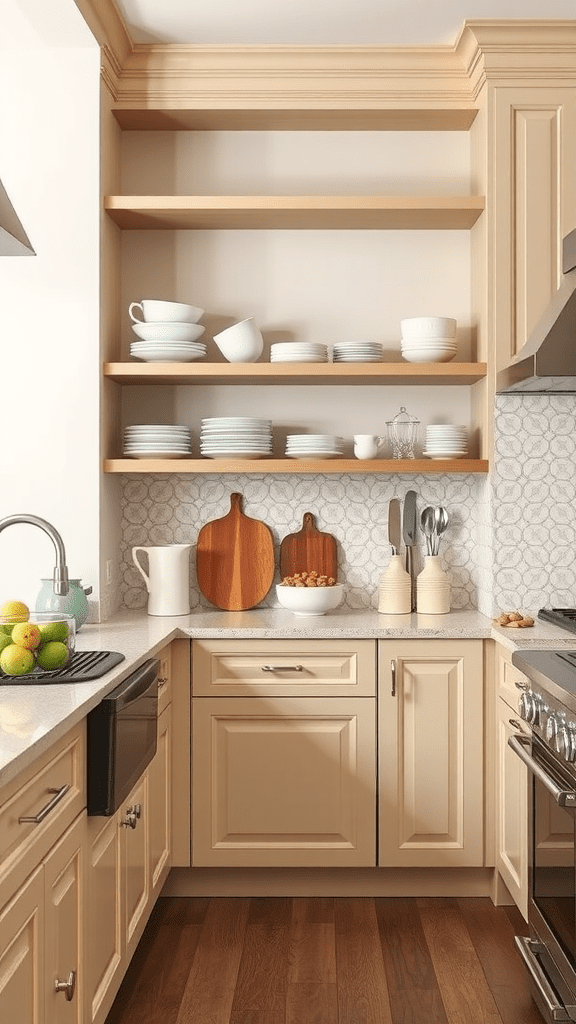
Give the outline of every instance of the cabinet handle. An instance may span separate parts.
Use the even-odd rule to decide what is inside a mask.
[[[124,827],[134,829],[137,827],[138,819],[137,815],[132,811],[134,810],[130,809],[126,812],[127,816],[120,823],[121,827]]]
[[[288,671],[303,672],[303,665],[265,665],[261,667],[261,671],[269,673],[281,671]]]
[[[21,816],[17,819],[19,823],[29,823],[38,824],[42,822],[53,809],[63,798],[70,788],[70,784],[66,784],[59,789],[49,788],[48,793],[54,794],[53,798],[34,816]]]
[[[393,658],[390,663],[391,677],[391,696],[396,697],[396,662]]]
[[[520,690],[524,691],[528,691],[529,688],[527,684],[524,683],[517,680],[515,680],[515,686]]]
[[[67,1001],[71,1001],[73,998],[75,990],[76,978],[76,972],[71,970],[66,981],[55,980],[55,992],[64,992]]]
[[[130,806],[127,810],[127,814],[133,814],[137,819],[141,818],[142,809],[140,803]]]
[[[514,719],[509,719],[509,724],[514,728],[520,730],[522,729],[521,723]]]
[[[164,685],[168,682],[168,678],[166,677],[158,677],[158,690],[162,689]]]

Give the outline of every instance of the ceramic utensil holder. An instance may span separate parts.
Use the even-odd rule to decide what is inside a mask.
[[[449,578],[440,565],[439,556],[435,555],[429,555],[425,557],[424,568],[417,578],[416,585],[416,606],[417,612],[428,614],[447,614],[450,610],[450,585]]]
[[[388,566],[381,578],[379,586],[379,597],[378,612],[385,614],[411,614],[411,579],[404,567],[404,561],[402,555],[392,555]]]

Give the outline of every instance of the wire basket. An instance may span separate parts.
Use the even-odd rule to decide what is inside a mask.
[[[418,438],[418,432],[421,421],[407,413],[405,407],[401,407],[400,412],[390,421],[386,423],[388,438],[392,451],[392,458],[397,459],[415,459],[414,448]]]

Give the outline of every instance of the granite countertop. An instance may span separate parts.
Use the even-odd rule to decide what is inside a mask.
[[[533,628],[518,630],[495,627],[490,619],[476,611],[454,611],[442,616],[415,614],[402,616],[382,615],[373,610],[339,611],[320,617],[298,617],[283,609],[261,608],[243,612],[195,611],[188,616],[154,618],[143,611],[122,611],[103,623],[83,626],[76,638],[77,651],[110,650],[125,654],[125,660],[100,679],[77,684],[0,685],[0,785],[7,783],[85,716],[102,698],[147,658],[154,655],[175,638],[250,639],[482,639],[493,638],[511,650],[522,648],[576,648],[576,638],[550,624],[537,622]]]

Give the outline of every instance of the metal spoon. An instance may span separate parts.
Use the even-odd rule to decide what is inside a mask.
[[[434,510],[434,535],[433,554],[437,555],[439,550],[439,541],[440,537],[445,531],[449,523],[449,515],[446,509],[442,507],[436,507]]]
[[[421,512],[421,527],[426,539],[427,554],[432,555],[432,537],[435,525],[435,511],[433,507],[428,506]]]

